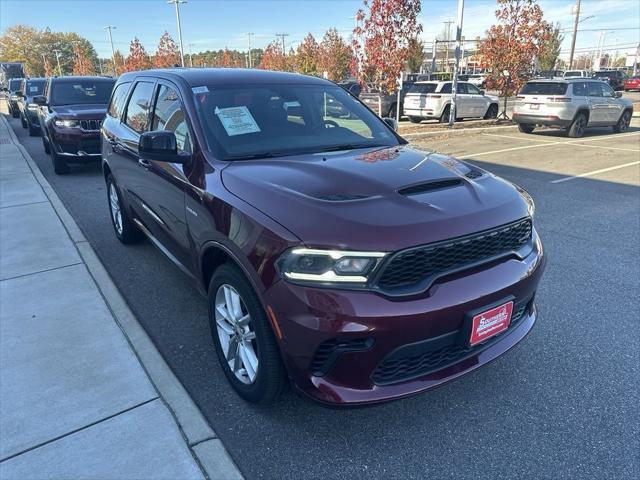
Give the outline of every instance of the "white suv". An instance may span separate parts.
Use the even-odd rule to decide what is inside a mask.
[[[593,76],[592,75],[589,71],[585,70],[568,70],[570,71],[565,71],[563,77],[567,79],[570,78],[590,78]]]
[[[422,81],[414,83],[407,93],[404,102],[403,114],[409,118],[412,123],[418,123],[423,119],[437,119],[444,123],[448,122],[450,109],[452,82]],[[458,82],[456,99],[457,107],[457,113],[456,118],[469,118],[473,117],[494,118],[498,115],[498,97],[486,95],[473,84],[466,82]]]
[[[518,123],[520,132],[531,133],[537,125],[564,127],[570,137],[578,138],[582,137],[587,127],[598,126],[612,126],[617,134],[628,130],[633,112],[633,106],[631,100],[623,98],[610,87],[608,83],[595,79],[570,78],[561,80],[533,80],[524,85],[517,97],[514,109],[513,120]]]

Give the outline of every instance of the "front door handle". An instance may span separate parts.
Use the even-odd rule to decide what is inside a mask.
[[[151,163],[147,160],[141,158],[138,160],[138,164],[143,167],[145,168],[149,168],[151,167]]]

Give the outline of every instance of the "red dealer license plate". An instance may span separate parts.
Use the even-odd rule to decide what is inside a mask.
[[[476,315],[472,319],[472,324],[470,340],[470,345],[472,346],[482,342],[508,329],[511,319],[513,308],[513,300],[506,303]]]

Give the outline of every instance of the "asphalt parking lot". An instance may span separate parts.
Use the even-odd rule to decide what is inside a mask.
[[[585,138],[574,141],[551,129],[527,135],[509,129],[461,136],[411,137],[412,143],[467,159],[525,187],[536,199],[536,222],[549,256],[548,267],[537,296],[540,318],[532,333],[516,348],[488,366],[439,389],[407,399],[373,407],[342,410],[324,408],[289,392],[281,402],[268,408],[245,404],[232,390],[218,366],[207,325],[206,304],[185,277],[149,243],[126,247],[117,242],[109,220],[103,179],[98,164],[75,168],[70,175],[56,176],[38,138],[30,137],[16,119],[10,119],[14,130],[70,211],[159,350],[202,410],[247,478],[505,478],[568,479],[636,478],[640,468],[640,348],[638,340],[640,312],[640,122],[635,118],[629,134],[611,135],[610,129],[590,130]]]

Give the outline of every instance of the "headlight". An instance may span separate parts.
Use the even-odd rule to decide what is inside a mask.
[[[79,122],[76,120],[56,120],[55,119],[54,124],[59,127],[73,128],[78,126]]]
[[[528,209],[528,213],[533,219],[535,212],[535,203],[532,197],[525,189],[520,186],[516,184],[514,184],[514,185],[524,200],[527,204]]]
[[[38,106],[37,104],[33,103],[29,103],[27,106],[28,109],[31,110],[37,110]]]
[[[297,281],[323,283],[352,283],[363,284],[367,282],[370,276],[385,256],[385,252],[362,252],[312,249],[304,248],[295,248],[284,253],[278,261],[278,268],[281,274],[287,279]]]

